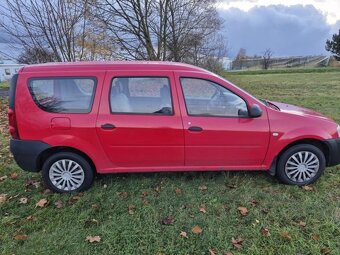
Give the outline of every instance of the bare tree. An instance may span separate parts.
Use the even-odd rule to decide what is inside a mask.
[[[23,52],[19,55],[18,59],[17,59],[19,63],[25,64],[29,64],[42,63],[52,62],[56,61],[56,56],[50,51],[45,49],[39,48],[25,48]]]
[[[262,61],[262,65],[263,69],[267,70],[270,67],[271,63],[271,58],[273,54],[272,50],[268,48],[269,49],[267,49],[263,52]]]
[[[86,53],[86,43],[88,28],[91,23],[91,6],[89,3],[96,0],[83,0],[80,2],[72,0],[3,0],[0,6],[0,25],[6,32],[17,40],[27,50],[33,49],[42,52],[46,50],[52,53],[56,61],[72,61],[85,59]]]
[[[198,65],[203,65],[205,57],[219,59],[226,54],[225,40],[218,33],[222,25],[221,20],[218,15],[215,6],[215,0],[129,0],[122,1],[115,0],[100,0],[94,4],[97,8],[96,18],[103,23],[112,34],[112,39],[121,49],[120,57],[126,59],[163,60],[192,63]]]

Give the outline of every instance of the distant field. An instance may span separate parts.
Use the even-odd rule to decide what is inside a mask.
[[[40,174],[22,172],[13,161],[8,151],[7,119],[6,115],[7,101],[0,99],[0,254],[136,254],[169,255],[176,254],[223,255],[230,251],[235,255],[287,255],[300,254],[304,255],[325,254],[338,255],[340,250],[340,166],[329,168],[317,183],[303,188],[279,184],[275,179],[262,172],[217,172],[126,174],[98,176],[92,188],[83,194],[66,195],[50,194],[42,184]],[[226,78],[258,97],[291,103],[312,108],[340,121],[340,71],[314,72],[292,73],[245,74],[225,73]],[[100,236],[99,242],[90,243],[85,239],[90,236]],[[41,199],[46,199],[46,203],[41,204]]]

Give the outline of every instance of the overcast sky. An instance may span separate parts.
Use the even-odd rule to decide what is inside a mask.
[[[261,54],[266,48],[270,48],[277,56],[300,55],[305,55],[328,54],[325,50],[325,42],[334,33],[340,29],[340,0],[300,0],[296,1],[292,0],[222,0],[218,5],[219,14],[225,19],[224,31],[229,41],[230,54],[233,58],[238,51],[242,47],[246,49],[248,55]]]

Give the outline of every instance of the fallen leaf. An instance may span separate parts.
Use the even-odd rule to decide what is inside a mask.
[[[144,198],[148,196],[148,192],[144,191],[145,192],[142,192],[140,197],[143,199]]]
[[[181,231],[180,234],[180,236],[184,238],[188,238],[187,233],[188,232]]]
[[[233,253],[231,252],[225,252],[224,255],[233,255]]]
[[[302,190],[303,189],[307,191],[312,191],[315,189],[311,186],[305,185],[306,186],[302,186]]]
[[[98,220],[94,219],[89,219],[91,220],[87,220],[84,222],[86,227],[87,226],[95,225],[99,224]]]
[[[10,174],[10,178],[13,180],[17,179],[18,175],[16,172],[14,172]]]
[[[86,238],[86,242],[87,241],[91,243],[96,242],[100,242],[101,241],[101,237],[99,236],[87,236]]]
[[[162,219],[161,222],[162,225],[172,225],[174,222],[174,218],[170,217],[166,217]]]
[[[228,184],[227,186],[231,189],[237,188],[237,185],[235,184]]]
[[[266,214],[270,213],[269,212],[269,209],[267,208],[262,208],[261,211]]]
[[[122,192],[119,192],[117,193],[119,197],[126,198],[128,197],[128,192],[124,192],[126,191]]]
[[[49,189],[45,189],[43,192],[43,194],[47,194],[51,193],[51,190]]]
[[[209,249],[209,255],[216,255],[217,253],[218,252],[214,249]]]
[[[202,190],[207,190],[207,186],[205,185],[200,185],[199,188],[199,190],[204,191]]]
[[[128,212],[130,215],[134,214],[134,213],[136,206],[131,204],[131,205],[128,206]]]
[[[324,254],[330,254],[331,252],[330,248],[326,247],[321,247],[320,250],[321,253]]]
[[[258,201],[254,199],[253,198],[250,202],[250,204],[254,207],[256,207],[258,203]]]
[[[0,181],[3,181],[8,178],[7,175],[2,176],[0,177]]]
[[[240,249],[242,246],[243,241],[244,241],[243,239],[239,237],[235,239],[233,236],[231,241],[234,247],[238,249]]]
[[[302,228],[306,226],[306,222],[302,221],[301,221],[298,223],[301,228],[302,226]]]
[[[179,188],[176,188],[175,191],[176,194],[181,194],[182,192],[183,191]]]
[[[27,181],[26,179],[25,187],[28,188],[32,187],[37,188],[41,187],[40,186],[40,182],[33,179],[28,179]]]
[[[35,218],[31,215],[30,215],[26,217],[26,220],[31,221],[33,221]]]
[[[54,204],[57,209],[59,209],[63,207],[63,204],[61,200],[59,200],[54,203]]]
[[[313,234],[311,237],[311,239],[315,241],[319,241],[320,240],[320,236]]]
[[[18,234],[14,236],[14,239],[17,240],[25,240],[29,237],[25,234]]]
[[[203,204],[201,205],[200,206],[199,211],[203,213],[206,213],[206,208],[204,204]]]
[[[45,206],[47,203],[48,202],[47,199],[43,198],[45,199],[40,199],[36,204],[36,208],[39,207],[41,208]]]
[[[284,231],[280,233],[281,237],[286,240],[289,241],[292,239],[292,238],[287,231]]]
[[[203,233],[201,232],[203,231],[202,228],[199,226],[197,225],[192,228],[192,233],[197,234]]]
[[[6,200],[6,198],[7,194],[0,194],[0,204],[5,202]]]
[[[19,199],[19,203],[22,204],[27,204],[28,200],[28,198],[24,197],[23,197]]]
[[[237,208],[239,212],[242,216],[246,216],[248,213],[248,209],[245,207],[239,207]]]
[[[260,231],[262,235],[263,236],[267,237],[270,236],[270,233],[268,228],[262,227]]]

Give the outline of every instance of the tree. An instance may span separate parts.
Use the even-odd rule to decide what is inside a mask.
[[[57,57],[50,51],[46,49],[38,48],[26,48],[22,54],[18,57],[18,62],[24,64],[30,64],[43,63],[52,62],[56,61]]]
[[[271,58],[273,54],[272,50],[268,48],[268,49],[265,50],[262,57],[263,59],[262,58],[262,63],[263,69],[267,70],[270,67],[271,63]]]
[[[32,49],[28,51],[36,51],[43,52],[47,50],[52,53],[56,61],[72,61],[85,59],[87,43],[86,38],[91,25],[92,13],[90,2],[94,2],[96,0],[83,0],[81,1],[69,0],[2,0],[0,6],[0,25],[6,32],[17,40],[26,49]]]
[[[326,47],[325,47],[327,51],[329,51],[333,53],[335,58],[338,60],[340,60],[340,28],[338,34],[333,34],[332,39],[333,40],[327,40],[326,43]]]
[[[192,63],[198,65],[204,65],[204,57],[214,57],[219,60],[223,57],[225,45],[225,40],[219,35],[219,31],[222,25],[222,21],[219,17],[215,6],[216,0],[127,0],[123,1],[115,0],[99,0],[94,4],[97,11],[95,15],[97,19],[110,31],[112,40],[121,49],[120,58],[127,59],[154,60],[162,60]]]
[[[235,58],[232,63],[233,69],[242,69],[243,65],[244,58],[245,60],[247,57],[246,53],[246,49],[242,48],[240,48]]]

